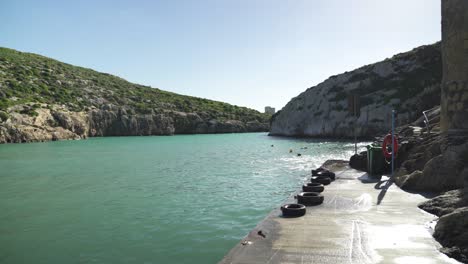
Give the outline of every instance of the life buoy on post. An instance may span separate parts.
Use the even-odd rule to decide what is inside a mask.
[[[392,136],[391,134],[387,134],[384,139],[383,142],[382,148],[383,154],[385,157],[386,158],[390,158],[392,157],[392,153],[393,152],[396,157],[398,150],[398,141],[396,136],[394,136],[393,147],[392,147],[392,152],[388,152],[387,146],[392,144]]]

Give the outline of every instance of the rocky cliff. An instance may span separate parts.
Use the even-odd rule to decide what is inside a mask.
[[[273,116],[271,126],[270,135],[294,136],[331,137],[353,137],[354,116],[348,110],[349,95],[358,95],[359,102],[356,134],[360,137],[371,137],[390,130],[390,111],[395,108],[398,112],[398,124],[404,124],[414,120],[421,115],[422,110],[431,108],[440,103],[440,84],[442,76],[442,67],[440,47],[440,43],[420,47],[408,52],[399,54],[380,62],[362,67],[353,71],[334,76],[319,84],[308,89],[293,99],[280,111]]]
[[[78,139],[90,136],[127,136],[208,133],[256,132],[269,130],[269,116],[248,108],[235,106],[220,102],[177,94],[128,82],[118,77],[67,64],[34,54],[24,53],[0,47],[0,143],[28,142],[67,139]]]

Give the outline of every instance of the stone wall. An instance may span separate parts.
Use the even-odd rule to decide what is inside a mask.
[[[443,72],[441,99],[441,119],[440,124],[442,133],[447,135],[448,149],[457,149],[457,154],[453,158],[456,163],[462,165],[458,170],[452,171],[460,177],[464,177],[465,184],[465,196],[468,200],[468,142],[468,111],[468,1],[464,0],[442,0],[442,50]]]
[[[468,130],[468,1],[464,0],[442,0],[442,46],[443,68],[443,74],[441,98],[441,128],[442,132],[457,133],[466,133]]]

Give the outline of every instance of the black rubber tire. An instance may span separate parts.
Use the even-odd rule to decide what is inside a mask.
[[[301,204],[286,204],[282,206],[281,207],[282,215],[285,217],[300,217],[306,214],[306,209],[305,205]]]
[[[319,183],[315,183],[311,182],[312,183],[307,183],[302,186],[303,193],[304,192],[315,192],[320,193],[324,191],[324,187],[323,184]]]
[[[325,185],[329,185],[331,183],[331,179],[327,177],[324,177],[314,176],[311,178],[311,182],[314,183],[319,183]]]
[[[313,169],[311,172],[313,173],[311,174],[315,176],[316,174],[317,173],[322,171],[325,170],[324,168],[320,167],[316,169]]]
[[[315,175],[313,176],[318,176],[327,177],[331,179],[333,181],[334,181],[336,177],[334,172],[329,171],[326,170],[324,171],[319,172]]]
[[[300,192],[296,197],[297,199],[299,204],[302,204],[307,206],[314,205],[318,205],[323,203],[324,198],[320,193],[314,192]]]

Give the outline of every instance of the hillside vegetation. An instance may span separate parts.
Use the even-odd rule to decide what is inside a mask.
[[[20,126],[34,125],[39,114],[50,114],[57,120],[57,111],[65,113],[79,113],[85,123],[89,123],[89,130],[103,130],[102,134],[89,133],[90,136],[99,135],[139,135],[183,133],[208,133],[257,131],[266,130],[269,116],[248,108],[236,106],[221,102],[177,94],[146,86],[131,83],[121,78],[108,74],[64,63],[35,54],[19,52],[8,48],[0,48],[0,124],[3,128],[3,137],[5,142],[28,141],[34,141],[34,137],[21,139],[11,135],[11,128],[22,130]],[[156,117],[168,119],[162,123],[155,122],[153,129],[143,129],[142,125],[132,124],[137,131],[131,131],[131,124],[139,121],[143,118],[152,120]],[[109,127],[94,127],[96,115],[109,117],[109,112],[117,113],[113,121],[105,122]],[[186,119],[187,115],[197,115],[182,130],[177,124],[181,117]],[[120,127],[130,125],[126,131],[118,131],[112,132],[112,127]],[[131,123],[117,124],[123,120],[122,115]],[[83,134],[76,136],[85,137],[89,135]],[[56,120],[58,125],[63,122]],[[42,124],[35,124],[40,128]],[[168,130],[162,126],[169,126]],[[55,124],[43,124],[50,126]]]
[[[131,83],[121,78],[108,74],[64,63],[35,54],[19,52],[11,49],[0,48],[0,109],[4,110],[10,106],[29,102],[66,105],[75,111],[82,111],[94,107],[98,108],[105,104],[111,104],[128,107],[138,113],[145,114],[159,111],[170,110],[185,112],[205,112],[214,118],[247,121],[255,120],[264,122],[269,117],[255,110],[201,98],[181,95],[146,86]]]

